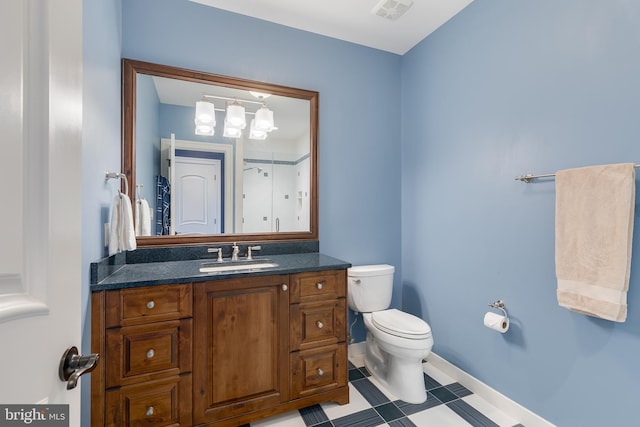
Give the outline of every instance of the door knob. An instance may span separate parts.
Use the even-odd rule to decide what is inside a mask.
[[[79,355],[77,347],[73,346],[65,351],[61,359],[59,369],[59,377],[61,381],[67,381],[67,390],[71,390],[77,386],[77,382],[80,376],[93,370],[97,365],[99,358],[99,354],[91,354],[87,356],[83,356]]]

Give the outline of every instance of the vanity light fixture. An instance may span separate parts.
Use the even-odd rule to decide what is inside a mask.
[[[196,124],[195,130],[195,134],[197,135],[208,136],[213,136],[214,134],[214,126],[210,125]]]
[[[215,108],[213,103],[206,101],[196,101],[195,126],[195,134],[197,135],[214,136],[214,128],[216,123],[215,116]]]
[[[233,138],[238,138],[242,136],[242,132],[243,128],[241,127],[234,126],[229,123],[228,117],[226,117],[224,123],[224,128],[223,135],[224,137]]]
[[[247,123],[246,115],[249,114],[256,116],[251,121],[249,139],[265,140],[270,132],[277,129],[274,124],[273,111],[267,108],[263,102],[248,100],[240,100],[221,96],[204,94],[203,98],[212,98],[225,100],[229,102],[227,106],[226,110],[217,110],[225,112],[224,127],[223,136],[229,138],[237,138],[241,137]],[[214,135],[214,128],[216,124],[214,103],[207,101],[197,101],[196,105],[195,122],[196,126],[195,133],[198,135],[205,135],[210,136]],[[255,113],[246,111],[243,103],[257,104],[261,106]],[[258,99],[264,99],[272,95],[267,93],[255,92],[250,93]]]
[[[273,111],[269,110],[264,103],[261,108],[256,111],[255,116],[255,129],[260,131],[269,132],[275,129],[273,115]]]
[[[256,129],[255,123],[257,119],[252,119],[250,125],[250,132],[249,137],[250,139],[259,140],[264,140],[268,137],[268,132],[264,130],[262,130]]]
[[[228,105],[226,113],[225,125],[241,129],[245,129],[246,125],[245,108],[240,104],[236,100],[234,102]]]

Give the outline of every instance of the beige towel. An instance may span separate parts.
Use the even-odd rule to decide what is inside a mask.
[[[565,170],[556,173],[556,273],[558,281],[557,297],[560,305],[576,312],[623,323],[627,315],[627,294],[630,270],[635,199],[635,173],[634,164],[616,164]]]

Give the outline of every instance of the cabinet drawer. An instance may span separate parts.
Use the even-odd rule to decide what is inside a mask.
[[[291,389],[293,398],[298,398],[329,390],[337,387],[346,386],[347,382],[347,359],[346,344],[341,344],[328,346],[291,353]]]
[[[192,284],[182,284],[180,285],[163,285],[124,289],[106,292],[106,327],[125,326],[191,317],[192,307]]]
[[[106,335],[105,362],[106,370],[106,388],[130,384],[151,379],[179,374],[191,371],[191,319],[175,320],[155,324],[131,326],[107,330]]]
[[[292,350],[298,350],[325,345],[335,344],[346,340],[346,305],[344,297],[333,301],[322,301],[316,302],[295,304],[291,305],[290,336],[290,344]]]
[[[292,287],[291,302],[303,302],[321,300],[334,299],[346,296],[346,270],[331,270],[333,271],[313,272],[301,273],[292,275]]]
[[[183,376],[148,382],[136,385],[123,387],[116,390],[107,391],[105,416],[106,426],[173,426],[192,426],[191,411],[191,374]]]

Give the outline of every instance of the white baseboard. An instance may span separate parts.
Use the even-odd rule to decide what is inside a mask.
[[[554,427],[556,426],[521,405],[510,399],[501,393],[460,369],[436,354],[431,352],[427,358],[428,363],[461,384],[466,388],[503,412],[512,418],[516,419],[525,426]],[[360,343],[350,344],[348,350],[350,360],[359,360],[364,357],[365,351],[365,342],[358,342]]]
[[[349,344],[348,348],[348,352],[349,358],[355,357],[354,358],[364,357],[365,352],[366,348],[366,344],[363,340],[363,342],[353,343],[354,344]]]

